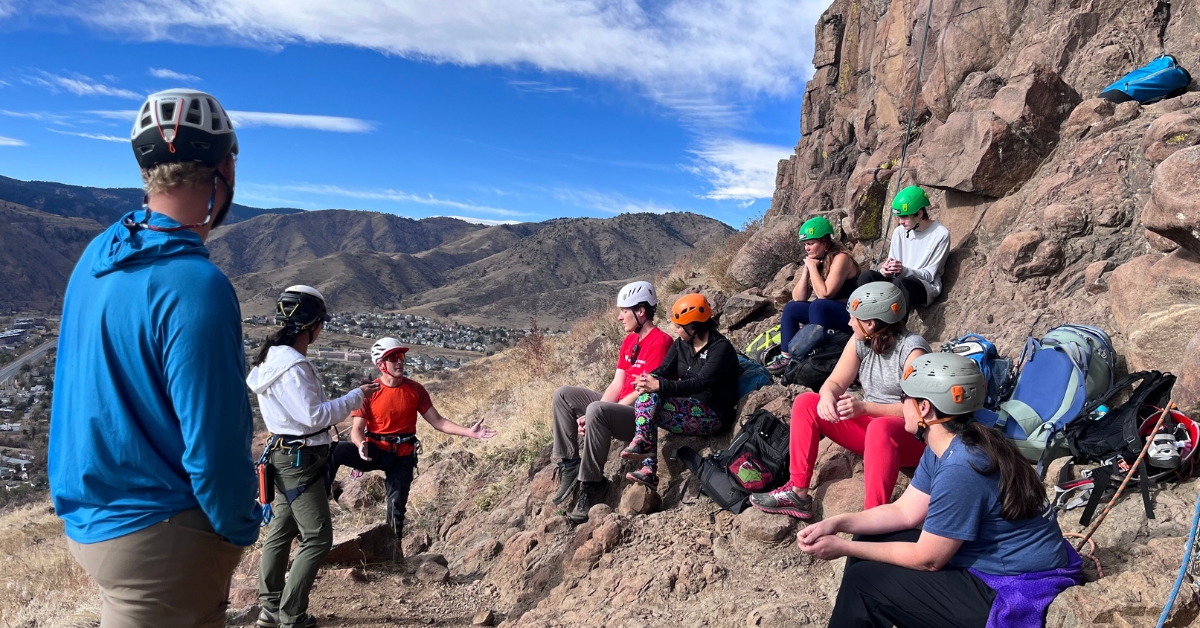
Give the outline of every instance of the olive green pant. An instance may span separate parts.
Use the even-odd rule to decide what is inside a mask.
[[[278,448],[269,458],[278,479],[275,499],[272,505],[274,515],[262,546],[259,581],[259,597],[263,608],[277,613],[281,626],[301,625],[307,613],[310,592],[320,566],[332,547],[332,525],[324,479],[329,445],[299,448],[299,467],[296,452]],[[282,491],[306,484],[315,479],[313,483],[288,505]],[[287,566],[292,541],[298,534],[300,538],[299,549],[289,572]]]

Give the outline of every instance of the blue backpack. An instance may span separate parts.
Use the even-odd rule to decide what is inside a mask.
[[[1079,417],[1088,402],[1102,397],[1112,386],[1115,367],[1111,341],[1106,333],[1098,328],[1079,325],[1062,325],[1051,330],[1041,339],[1029,338],[1018,366],[1019,373],[1010,399],[1000,402],[998,413],[983,409],[975,415],[981,423],[997,428],[1011,440],[1028,460],[1038,463],[1038,473],[1042,474],[1045,463],[1057,456],[1069,453],[1063,431],[1067,425]]]
[[[1191,82],[1190,74],[1181,67],[1172,55],[1161,55],[1149,63],[1127,74],[1109,86],[1099,96],[1116,103],[1132,100],[1144,104],[1181,94]]]
[[[968,334],[955,340],[942,344],[941,351],[954,353],[971,359],[978,364],[987,384],[987,391],[984,407],[996,411],[1000,404],[1012,391],[1015,378],[1014,365],[1012,359],[1000,357],[993,343],[978,334]]]

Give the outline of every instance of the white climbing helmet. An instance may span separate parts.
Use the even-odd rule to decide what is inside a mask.
[[[170,89],[150,95],[138,111],[131,134],[132,147],[141,169],[149,169],[158,164],[172,162],[201,162],[210,167],[215,167],[230,155],[238,153],[238,141],[229,117],[216,98],[207,93],[188,89]]]
[[[646,281],[636,281],[626,285],[620,290],[617,302],[617,306],[621,308],[631,308],[641,303],[645,302],[652,306],[657,306],[657,299],[655,290],[652,284]]]
[[[398,351],[406,353],[409,349],[398,340],[391,337],[385,337],[375,342],[370,350],[373,363],[377,364],[392,353]]]

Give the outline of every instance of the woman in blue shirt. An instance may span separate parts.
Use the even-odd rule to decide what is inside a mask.
[[[974,421],[972,413],[982,407],[987,384],[974,361],[951,353],[932,353],[917,358],[906,371],[901,382],[905,428],[928,446],[910,486],[897,502],[856,513],[835,516],[805,528],[797,535],[802,550],[825,560],[849,556],[829,626],[965,627],[978,626],[1042,626],[1048,605],[1062,589],[1082,582],[1080,558],[1063,538],[1040,479],[1013,444],[996,431]],[[838,531],[854,534],[853,541],[837,536]]]

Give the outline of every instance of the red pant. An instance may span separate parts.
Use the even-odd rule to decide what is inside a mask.
[[[817,456],[819,439],[822,434],[846,449],[864,457],[865,509],[889,503],[901,466],[912,467],[918,465],[926,446],[904,430],[904,419],[900,417],[872,417],[864,415],[835,423],[821,419],[816,411],[820,397],[818,393],[804,393],[795,400],[791,416],[790,433],[790,469],[792,484],[797,487],[809,487]]]

